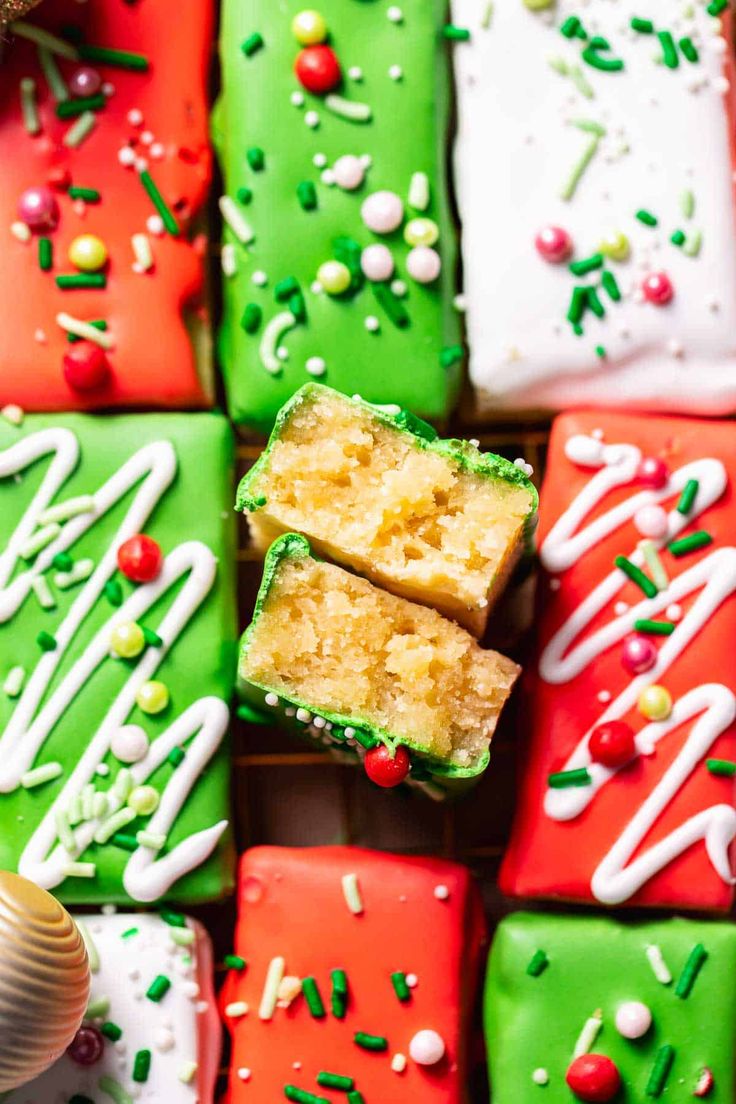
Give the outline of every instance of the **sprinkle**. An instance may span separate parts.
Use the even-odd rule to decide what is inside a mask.
[[[164,975],[158,975],[150,985],[145,994],[148,999],[155,1003],[159,1003],[171,987],[171,982],[169,978]]]
[[[57,647],[57,642],[54,636],[43,630],[42,630],[37,634],[36,641],[43,651],[54,651]]]
[[[245,970],[247,965],[245,959],[240,956],[233,954],[228,954],[224,956],[224,964],[227,968],[241,972]]]
[[[147,1081],[149,1075],[151,1063],[151,1051],[147,1049],[137,1051],[134,1058],[132,1078],[134,1082],[142,1083]]]
[[[658,592],[657,587],[651,579],[639,568],[628,559],[622,555],[615,556],[614,564],[633,582],[642,590],[646,597],[651,598],[655,598]]]
[[[17,427],[22,426],[24,419],[24,412],[22,408],[16,404],[6,404],[0,411],[0,416],[8,423]]]
[[[541,1086],[546,1086],[549,1082],[549,1075],[546,1069],[539,1067],[532,1072],[531,1078],[534,1084]]]
[[[365,1100],[361,1093],[357,1090],[354,1090],[348,1094],[347,1098],[348,1104],[365,1104]]]
[[[149,67],[148,59],[143,55],[131,52],[88,44],[82,42],[78,48],[79,57],[84,60],[124,69],[142,72],[147,71]]]
[[[665,66],[671,69],[676,69],[679,65],[679,57],[674,40],[670,31],[664,30],[656,32],[662,48],[662,60]]]
[[[89,879],[93,879],[96,875],[96,864],[91,862],[71,862],[64,865],[61,872],[64,878],[75,877]]]
[[[605,315],[605,310],[594,288],[589,286],[587,289],[587,304],[596,316],[600,318]]]
[[[248,1006],[246,1002],[242,1001],[236,1001],[225,1006],[225,1015],[230,1018],[243,1018],[248,1012]]]
[[[354,1078],[321,1070],[316,1077],[317,1083],[320,1087],[333,1089],[347,1092],[353,1089],[354,1085]]]
[[[23,222],[19,221],[13,221],[10,226],[10,230],[13,236],[20,242],[24,244],[28,243],[31,239],[32,235],[30,228]]]
[[[298,1104],[331,1104],[328,1100],[289,1084],[284,1086],[284,1094],[287,1099]]]
[[[661,1095],[669,1075],[675,1056],[674,1048],[667,1043],[659,1049],[646,1086],[646,1096],[657,1098]]]
[[[159,851],[165,846],[167,838],[165,834],[153,833],[144,829],[140,829],[136,834],[136,840],[137,844],[150,850],[155,851]]]
[[[363,1049],[376,1052],[382,1052],[388,1050],[388,1041],[385,1037],[370,1034],[359,1031],[354,1034],[354,1043]]]
[[[610,43],[603,36],[593,36],[581,53],[582,59],[592,67],[604,72],[614,72],[621,71],[624,67],[624,63],[621,59],[602,57],[600,51],[610,50]]]
[[[47,580],[45,576],[38,576],[32,580],[31,586],[42,609],[49,610],[56,608],[57,603],[52,593]]]
[[[405,328],[409,325],[409,315],[401,302],[396,296],[388,284],[380,282],[371,282],[371,287],[377,300],[391,321],[400,329]]]
[[[345,901],[350,912],[357,916],[362,915],[364,908],[357,873],[348,873],[343,876],[341,880],[342,888]]]
[[[68,290],[72,290],[94,288],[105,288],[107,283],[107,276],[103,273],[76,273],[72,274],[61,274],[55,277],[55,284],[61,289]]]
[[[106,816],[109,808],[109,801],[106,793],[101,792],[93,794],[92,807],[92,818],[100,820]]]
[[[675,988],[675,996],[685,1000],[690,994],[700,971],[708,956],[703,944],[699,943],[692,948]]]
[[[391,1062],[391,1068],[393,1072],[402,1073],[405,1071],[407,1064],[406,1056],[402,1053],[397,1053],[393,1055]]]
[[[605,359],[607,355],[607,352],[605,347],[601,345],[596,345],[594,350],[597,356],[601,359]]]
[[[34,136],[41,132],[41,124],[37,106],[36,91],[36,82],[30,77],[21,78],[19,87],[20,91],[21,109],[24,126],[29,135]]]
[[[323,1002],[318,987],[315,977],[305,977],[302,981],[302,989],[309,1011],[314,1018],[323,1018],[326,1014]]]
[[[649,227],[655,227],[658,225],[658,221],[657,217],[646,209],[642,209],[637,210],[635,217],[643,224]]]
[[[487,2],[481,20],[481,27],[485,30],[489,29],[491,25],[495,6],[493,0],[487,0]]]
[[[90,323],[78,319],[64,312],[60,312],[56,317],[57,324],[67,332],[81,339],[88,340],[106,350],[114,348],[114,342],[111,336]]]
[[[53,245],[51,239],[46,237],[40,237],[38,240],[38,260],[39,266],[42,271],[48,271],[52,268],[53,262]]]
[[[249,148],[246,152],[246,159],[252,170],[257,172],[263,170],[265,166],[265,151],[260,147],[255,146]]]
[[[443,37],[452,41],[469,41],[471,37],[471,33],[469,29],[452,24],[445,24],[442,30]]]
[[[675,625],[669,622],[664,622],[646,619],[637,619],[634,623],[634,628],[636,632],[647,634],[662,636],[667,636],[672,634],[675,630]]]
[[[440,351],[439,361],[441,368],[448,369],[463,361],[464,357],[464,352],[463,345],[459,345],[447,346]]]
[[[577,769],[551,773],[548,777],[548,785],[552,788],[558,789],[570,787],[580,787],[590,785],[592,781],[590,774],[587,768],[579,768]]]
[[[22,689],[26,673],[23,667],[18,665],[11,668],[6,677],[2,689],[6,696],[12,699],[18,697]]]
[[[54,35],[44,29],[26,21],[19,20],[11,23],[9,28],[12,33],[29,40],[39,47],[43,47],[53,53],[73,61],[79,60],[79,52],[73,45]]]
[[[428,209],[430,201],[430,181],[428,175],[424,172],[414,172],[411,178],[408,193],[408,203],[414,210],[425,211]]]
[[[613,272],[606,270],[601,274],[601,285],[603,289],[608,294],[612,301],[617,302],[621,301],[621,292]]]
[[[587,258],[572,262],[568,267],[571,273],[576,276],[582,276],[603,266],[604,260],[602,253],[596,253]]]
[[[116,832],[112,837],[110,841],[113,846],[132,854],[137,850],[139,845],[136,837],[130,834],[121,832]]]
[[[565,19],[560,28],[560,33],[565,37],[569,39],[576,37],[586,37],[579,17],[572,15]]]
[[[331,1007],[334,1017],[340,1019],[344,1019],[346,1014],[348,995],[348,987],[347,976],[344,970],[340,969],[335,969],[331,971],[332,990],[331,999]]]
[[[685,537],[671,542],[668,546],[668,551],[676,557],[682,556],[710,545],[713,541],[713,537],[707,531],[701,530],[693,533]]]
[[[656,979],[665,986],[671,984],[672,980],[672,975],[666,964],[661,950],[659,946],[655,944],[649,944],[646,949],[646,955]]]
[[[642,554],[651,574],[652,580],[659,591],[666,590],[669,585],[669,579],[654,542],[648,539],[644,539],[638,543],[638,547]]]
[[[94,841],[99,844],[104,844],[108,842],[113,835],[121,829],[125,827],[136,818],[136,814],[134,810],[126,807],[120,809],[103,822],[94,835]]]
[[[40,66],[53,97],[58,102],[69,100],[69,91],[52,52],[45,46],[38,46],[38,53]]]
[[[64,522],[81,514],[93,512],[95,506],[94,498],[90,495],[80,495],[43,511],[39,517],[39,524],[43,525]]]
[[[56,106],[55,113],[59,119],[66,119],[73,118],[102,109],[106,104],[105,96],[101,93],[95,95],[73,99],[58,102]]]
[[[191,1083],[198,1069],[198,1064],[194,1061],[191,1060],[184,1063],[181,1067],[178,1074],[178,1079],[183,1083],[187,1084]]]
[[[599,143],[599,136],[594,135],[586,146],[580,158],[573,167],[567,180],[563,186],[560,193],[560,198],[564,201],[570,201],[574,196],[578,186],[586,170],[597,152]]]
[[[279,986],[283,978],[285,969],[285,959],[280,956],[272,958],[268,968],[259,1008],[259,1019],[266,1021],[271,1020],[275,1011]]]
[[[693,191],[688,189],[681,193],[680,200],[680,208],[683,215],[686,219],[692,218],[695,208],[695,197]]]
[[[395,993],[400,1002],[405,1003],[411,999],[411,991],[407,984],[405,975],[402,971],[398,971],[391,974],[391,982]]]
[[[686,235],[682,230],[678,229],[671,234],[670,239],[671,243],[678,247],[682,246],[686,240]]]
[[[122,1037],[123,1031],[115,1022],[107,1021],[101,1025],[99,1029],[103,1036],[113,1042],[118,1042]]]
[[[687,515],[691,510],[694,504],[699,488],[699,481],[696,479],[689,479],[686,483],[677,504],[676,509],[680,514]]]
[[[106,1015],[110,1007],[110,998],[104,995],[99,997],[91,999],[88,1004],[86,1011],[85,1018],[100,1018]]]
[[[526,968],[527,975],[536,978],[542,974],[549,964],[549,960],[547,955],[544,950],[538,948],[533,955]]]
[[[187,926],[187,920],[183,913],[164,908],[159,909],[159,915],[162,921],[171,927],[184,928]]]
[[[246,57],[251,57],[264,47],[264,39],[260,33],[254,32],[244,40],[241,46],[241,50]]]
[[[324,99],[324,106],[333,113],[349,121],[363,123],[369,122],[372,117],[372,111],[369,105],[358,101],[351,101],[334,93],[330,93]]]
[[[178,236],[179,232],[179,226],[177,221],[167,204],[160,191],[147,170],[144,170],[138,174],[142,184],[163,222],[164,226],[171,236]]]
[[[713,0],[706,6],[706,12],[712,16],[718,16],[724,11],[725,11],[728,5],[728,0]]]
[[[186,756],[184,750],[178,747],[171,748],[172,749],[167,757],[168,762],[175,768],[179,766]]]
[[[706,760],[706,767],[710,773],[717,776],[730,778],[736,776],[736,762],[720,759],[710,758]]]
[[[118,772],[111,791],[112,795],[122,801],[126,801],[133,788],[133,779],[131,771],[127,767],[122,767]]]
[[[632,17],[630,21],[630,25],[633,30],[639,33],[650,34],[654,34],[654,25],[651,20],[637,17]]]
[[[573,1060],[590,1052],[602,1028],[603,1024],[602,1012],[599,1008],[586,1021],[576,1042],[573,1052]]]
[[[583,316],[587,302],[588,287],[580,285],[573,288],[570,304],[567,314],[567,320],[573,325],[578,324]]]
[[[30,561],[41,551],[56,539],[59,535],[61,531],[59,524],[46,524],[40,528],[25,541],[19,550],[19,554],[22,559],[26,561]]]
[[[63,769],[60,763],[56,762],[51,762],[27,771],[21,777],[20,784],[25,789],[32,789],[47,782],[52,781],[61,776]]]
[[[153,266],[153,257],[150,240],[145,233],[136,233],[131,236],[131,245],[135,260],[136,271],[141,272],[149,271]]]
[[[123,598],[122,588],[117,579],[110,579],[104,586],[103,591],[108,602],[114,607],[118,607],[122,604]]]
[[[313,182],[306,180],[298,183],[296,190],[298,200],[303,210],[308,211],[315,210],[318,204],[316,189]]]
[[[688,236],[687,240],[682,248],[683,253],[690,257],[696,257],[699,253],[701,248],[703,236],[701,230],[695,230]]]
[[[114,1104],[134,1104],[133,1099],[118,1081],[106,1074],[99,1078],[98,1085],[101,1091],[110,1097],[114,1102]]]

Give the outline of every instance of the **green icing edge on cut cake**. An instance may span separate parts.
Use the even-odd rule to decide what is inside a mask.
[[[732,924],[678,918],[625,923],[603,916],[561,916],[520,912],[507,917],[498,928],[491,952],[485,990],[485,1026],[494,1104],[569,1104],[575,1098],[565,1082],[565,1075],[586,1022],[600,1010],[602,1026],[586,1049],[614,1060],[623,1082],[615,1104],[636,1104],[659,1097],[664,1101],[690,1101],[704,1070],[711,1070],[713,1085],[705,1098],[715,1104],[731,1102],[736,1094],[736,929]],[[638,1039],[623,1038],[615,1026],[617,1007],[626,1002],[643,1002],[652,1013],[652,1026]],[[659,1093],[652,1092],[652,1071],[661,1052],[670,1046],[675,1056]],[[706,951],[689,989],[684,983],[688,963],[699,946]],[[666,972],[657,977],[650,958],[660,955]]]
[[[450,131],[450,43],[442,36],[449,9],[445,0],[404,0],[400,21],[389,19],[390,0],[326,0],[318,7],[329,28],[328,42],[340,61],[344,81],[336,91],[346,100],[370,105],[371,120],[357,123],[329,110],[324,98],[302,89],[293,68],[301,47],[291,30],[291,19],[304,8],[300,0],[256,0],[248,5],[229,0],[223,6],[220,45],[224,89],[214,111],[212,127],[233,219],[225,219],[224,240],[234,272],[224,276],[224,320],[218,342],[233,420],[268,431],[281,405],[317,370],[332,387],[377,402],[399,402],[436,421],[446,417],[459,393],[463,356],[460,321],[454,303],[458,248],[448,193],[446,149]],[[440,277],[430,285],[417,283],[406,273],[407,244],[402,233],[408,219],[431,218],[439,228]],[[395,325],[359,269],[360,248],[379,243],[388,245],[396,263],[395,277],[406,283],[406,297],[394,298],[388,281],[380,285],[379,295],[391,298],[408,316],[408,325]],[[283,346],[289,357],[267,369],[260,348],[269,323],[290,311],[290,298],[278,302],[274,290],[290,277],[296,281],[306,317],[285,327],[272,352]],[[386,189],[404,201],[404,224],[388,235],[373,234],[361,220],[361,205],[370,194]],[[355,191],[324,183],[322,174],[344,155],[372,158],[363,183]],[[352,274],[351,287],[341,296],[311,290],[321,263],[345,257]],[[431,195],[426,209],[411,208],[407,197],[415,173],[427,174]],[[316,190],[316,209],[304,210],[296,192],[306,182]],[[249,54],[242,46],[260,34],[263,43]],[[249,304],[256,309],[246,327],[240,323]],[[314,129],[304,123],[310,111],[319,116]],[[380,321],[376,333],[366,327],[367,317]],[[403,76],[393,80],[388,69],[399,65]],[[304,97],[300,107],[291,102],[294,93]],[[348,74],[360,69],[359,81]]]
[[[0,421],[0,462],[6,462],[5,478],[0,479],[0,548],[4,549],[64,448],[48,448],[15,476],[8,469],[9,450],[38,434],[57,430],[78,443],[79,455],[54,477],[51,507],[94,494],[142,449],[157,458],[132,474],[120,496],[68,545],[73,565],[89,560],[96,568],[111,554],[112,599],[95,582],[95,576],[64,589],[57,584],[58,563],[43,567],[44,550],[14,565],[0,597],[5,604],[0,625],[0,684],[15,666],[24,672],[21,696],[0,692],[0,741],[7,730],[40,663],[48,657],[42,646],[60,638],[47,655],[62,657],[39,701],[44,710],[62,685],[71,686],[71,672],[123,602],[139,597],[144,604],[138,616],[122,617],[165,637],[170,647],[147,678],[165,683],[170,704],[159,714],[143,713],[131,692],[129,703],[122,698],[115,725],[139,725],[148,734],[151,749],[190,710],[174,741],[184,752],[165,757],[144,782],[170,798],[179,771],[179,787],[203,756],[195,783],[169,827],[156,834],[165,840],[153,857],[165,860],[178,845],[211,828],[210,845],[182,858],[182,871],[161,894],[137,887],[148,875],[139,873],[133,896],[122,885],[129,863],[138,862],[143,850],[134,841],[138,830],[146,831],[168,803],[120,828],[115,842],[92,842],[72,858],[81,866],[48,888],[69,904],[140,903],[165,897],[189,904],[218,898],[232,888],[233,853],[230,832],[221,825],[229,819],[228,703],[232,693],[235,652],[234,526],[228,511],[233,469],[232,434],[224,418],[214,414],[94,416],[90,415],[28,415],[20,428]],[[40,864],[53,855],[60,837],[52,808],[58,805],[77,831],[103,818],[77,817],[69,780],[130,679],[158,646],[154,636],[136,659],[121,659],[110,656],[106,626],[100,637],[100,662],[72,693],[28,767],[35,769],[49,763],[60,769],[58,776],[33,786],[9,785],[0,792],[0,812],[5,829],[0,838],[0,868],[16,869],[34,836],[33,860]],[[146,610],[143,589],[121,574],[115,562],[120,525],[137,511],[131,533],[144,532],[159,544],[174,576]],[[97,793],[113,788],[122,769],[136,769],[104,749],[85,774]],[[8,590],[36,565],[56,605],[45,610],[33,588],[9,610]],[[62,624],[90,586],[91,606],[79,619],[67,644]],[[161,626],[174,608],[184,617],[180,628]],[[39,836],[39,828],[47,814],[51,819],[51,843]],[[12,769],[12,749],[6,743],[1,766]],[[85,514],[61,524],[62,540],[66,527],[85,520]],[[153,886],[162,877],[147,868]]]
[[[330,742],[332,751],[356,760],[360,754],[356,745],[368,749],[382,743],[391,748],[401,744],[413,753],[410,780],[440,797],[460,792],[465,784],[480,776],[487,768],[491,753],[487,749],[472,767],[461,767],[427,756],[421,747],[408,739],[377,727],[364,718],[315,708],[313,703],[284,695],[282,690],[264,683],[249,681],[240,675],[238,679],[238,694],[246,706],[241,715],[245,720],[266,724],[274,722],[296,731],[322,747],[325,739]],[[250,626],[243,635],[240,648],[241,668],[252,635],[283,561],[288,558],[309,558],[316,559],[306,538],[295,533],[287,533],[277,538],[270,547],[265,559],[263,576]],[[319,716],[333,727],[329,730],[324,728],[309,730],[313,716]],[[293,711],[302,711],[310,717],[302,721]],[[278,699],[278,703],[270,704],[272,696]]]

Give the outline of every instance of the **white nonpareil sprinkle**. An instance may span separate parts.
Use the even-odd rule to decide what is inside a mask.
[[[350,912],[357,916],[363,914],[364,908],[358,878],[356,873],[347,873],[342,878],[342,889],[346,903]]]
[[[536,1085],[545,1086],[549,1083],[549,1075],[546,1069],[541,1067],[534,1070],[532,1074],[532,1080]]]
[[[305,113],[304,119],[305,125],[311,129],[316,129],[319,125],[320,120],[319,115],[316,111],[310,110]]]
[[[397,1073],[402,1073],[405,1071],[407,1064],[407,1060],[405,1055],[401,1053],[397,1053],[392,1057],[391,1064],[391,1070]]]
[[[534,473],[534,469],[532,465],[520,457],[514,460],[514,466],[520,469],[527,477],[531,477]]]
[[[182,1083],[188,1084],[192,1082],[197,1071],[198,1067],[197,1063],[193,1061],[188,1061],[183,1064],[179,1071],[178,1078]]]
[[[29,242],[31,238],[31,231],[27,224],[19,220],[10,223],[10,230],[12,235],[20,242],[25,244]]]
[[[646,955],[656,979],[663,985],[669,985],[672,981],[672,975],[665,961],[661,950],[659,946],[655,944],[649,944],[646,949]]]
[[[293,106],[300,108],[304,106],[305,101],[305,97],[301,92],[297,91],[293,91],[290,96],[290,101]]]
[[[416,974],[411,973],[407,974],[405,978],[407,986],[411,989],[415,988],[418,984],[418,978]]]
[[[268,284],[268,276],[263,270],[257,270],[252,274],[251,281],[255,286],[264,287]]]
[[[276,707],[279,703],[279,697],[274,693],[270,692],[265,695],[265,704],[271,707]]]
[[[307,710],[303,708],[298,708],[296,712],[296,719],[303,723],[310,723],[312,719],[312,714]]]
[[[237,1070],[237,1075],[239,1079],[245,1082],[250,1081],[252,1074],[252,1070],[246,1067],[242,1067]]]
[[[401,8],[395,5],[391,5],[387,11],[387,18],[394,23],[399,23],[403,21],[403,12]]]
[[[136,158],[134,150],[129,146],[122,146],[118,152],[118,162],[125,167],[131,167],[135,164]]]
[[[438,884],[434,889],[434,896],[437,900],[444,901],[449,899],[450,895],[449,888],[443,884]]]
[[[365,327],[368,332],[377,333],[380,329],[380,320],[375,316],[371,315],[366,317],[364,323]]]
[[[151,214],[146,220],[146,226],[148,231],[155,236],[163,236],[165,229],[162,217],[157,214]]]
[[[403,70],[400,65],[394,64],[396,65],[391,65],[388,71],[388,74],[391,79],[395,81],[400,81],[403,77]]]
[[[15,426],[21,426],[24,420],[24,411],[19,405],[13,404],[9,404],[0,409],[0,415],[9,423]]]

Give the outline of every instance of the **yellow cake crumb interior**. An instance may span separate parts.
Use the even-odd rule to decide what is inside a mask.
[[[267,498],[266,507],[254,517],[262,544],[284,530],[305,533],[316,550],[357,570],[395,592],[432,605],[477,631],[485,624],[487,600],[502,586],[517,554],[523,527],[531,506],[530,492],[525,487],[469,472],[454,460],[419,446],[413,438],[386,425],[367,408],[351,403],[328,391],[316,391],[296,407],[272,449],[266,467],[251,491]]]
[[[469,634],[431,610],[378,590],[371,583],[338,567],[306,558],[285,558],[279,566],[262,611],[252,631],[241,669],[242,678],[268,686],[281,695],[309,703],[311,709],[360,718],[423,749],[430,756],[464,767],[473,766],[487,747],[519,669],[514,663],[497,653],[481,649]]]

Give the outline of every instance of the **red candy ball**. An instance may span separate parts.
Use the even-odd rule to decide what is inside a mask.
[[[648,488],[657,490],[662,488],[667,484],[670,474],[668,467],[662,460],[656,457],[645,457],[640,462],[637,469],[636,477],[638,481]]]
[[[540,230],[535,239],[535,247],[542,258],[547,262],[557,264],[564,262],[571,255],[573,248],[572,240],[567,231],[562,228],[550,225]]]
[[[622,665],[629,674],[638,675],[650,669],[654,666],[657,656],[657,651],[654,645],[648,638],[638,634],[631,634],[624,642],[621,659]]]
[[[70,346],[63,358],[63,374],[68,385],[76,391],[92,391],[98,389],[107,382],[109,375],[109,365],[106,355],[101,348],[89,341],[81,341]]]
[[[653,273],[646,277],[642,285],[642,289],[645,299],[650,303],[657,306],[663,306],[670,302],[674,294],[674,289],[671,281],[667,274],[663,272]]]
[[[589,750],[592,760],[610,768],[617,768],[623,766],[636,756],[636,748],[633,730],[629,725],[621,721],[614,720],[600,725],[593,729],[589,738]]]
[[[340,83],[342,79],[341,68],[337,56],[329,45],[320,44],[305,47],[298,55],[295,64],[295,74],[302,86],[312,93],[318,95],[324,95],[335,89]]]
[[[120,571],[131,581],[142,584],[150,582],[156,578],[160,572],[163,561],[162,550],[157,542],[144,534],[137,534],[124,542],[118,549],[117,560]]]
[[[104,1053],[104,1040],[102,1034],[93,1024],[83,1024],[79,1029],[67,1050],[69,1057],[78,1065],[86,1067],[91,1066],[98,1062]]]
[[[584,1054],[573,1061],[568,1068],[566,1081],[571,1090],[579,1099],[592,1104],[605,1104],[615,1097],[621,1086],[621,1078],[617,1066],[609,1057],[597,1054]]]
[[[411,764],[409,754],[405,747],[401,746],[397,747],[392,758],[390,749],[384,745],[380,745],[369,750],[366,754],[364,761],[364,768],[369,778],[378,785],[384,788],[393,788],[405,780],[409,772]]]

